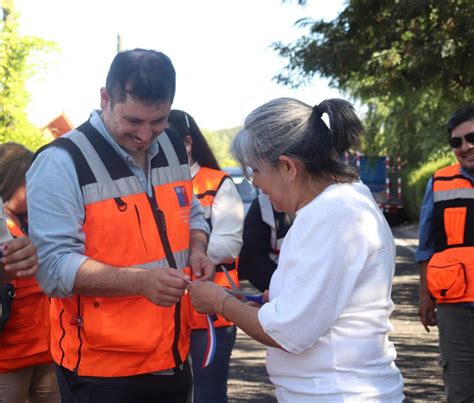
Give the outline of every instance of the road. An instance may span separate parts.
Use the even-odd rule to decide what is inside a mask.
[[[396,241],[397,247],[397,264],[393,285],[392,298],[395,304],[395,308],[391,318],[394,329],[390,336],[397,349],[397,358],[396,362],[402,373],[405,383],[404,391],[406,398],[405,402],[445,402],[442,381],[442,374],[438,364],[438,334],[436,328],[427,334],[419,321],[417,313],[418,268],[414,260],[414,252],[416,245],[416,235],[417,231],[415,225],[402,225],[392,228]],[[276,402],[273,387],[268,378],[265,368],[265,348],[239,330],[232,357],[229,384],[229,402],[251,402],[272,403]],[[252,288],[248,283],[243,282],[242,288]]]

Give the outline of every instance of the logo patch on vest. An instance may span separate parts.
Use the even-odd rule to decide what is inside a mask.
[[[185,207],[190,206],[190,201],[185,187],[183,186],[176,186],[178,187],[174,187],[174,189],[176,193],[180,207]]]

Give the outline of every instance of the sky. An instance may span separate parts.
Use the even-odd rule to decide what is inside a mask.
[[[122,49],[147,48],[162,51],[171,58],[177,74],[177,90],[173,108],[182,109],[191,114],[202,129],[214,130],[239,126],[249,112],[270,99],[285,96],[297,98],[312,105],[332,97],[342,97],[337,90],[329,88],[325,80],[316,77],[311,84],[297,90],[282,86],[271,79],[285,66],[285,60],[269,47],[275,40],[287,43],[305,34],[307,29],[295,27],[295,22],[302,17],[317,19],[334,19],[343,6],[343,0],[307,0],[307,6],[299,6],[295,0],[284,3],[278,0],[35,0],[15,0],[21,33],[34,35],[57,43],[60,51],[47,55],[45,67],[28,82],[31,98],[27,113],[33,123],[41,127],[64,111],[76,126],[86,120],[93,109],[99,108],[99,89],[105,85],[106,74],[117,49],[117,35],[121,37]]]

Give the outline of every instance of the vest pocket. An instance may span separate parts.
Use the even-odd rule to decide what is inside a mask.
[[[454,207],[450,208],[446,208],[444,211],[444,225],[447,241],[447,245],[458,245],[464,243],[464,237],[466,220],[467,208],[465,207]]]
[[[99,350],[130,352],[149,352],[154,351],[162,344],[164,335],[173,327],[173,308],[166,308],[158,307],[142,297],[129,297],[127,298],[100,298],[87,301],[82,303],[84,336],[91,348]]]
[[[462,262],[453,262],[455,263],[438,264],[429,264],[427,271],[427,279],[429,290],[434,297],[440,302],[461,298],[465,295],[467,285],[465,268]]]

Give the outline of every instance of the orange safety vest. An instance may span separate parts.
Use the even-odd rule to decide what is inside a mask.
[[[83,225],[85,236],[85,256],[115,267],[136,267],[147,269],[166,267],[188,270],[190,231],[189,224],[192,195],[192,185],[185,148],[180,136],[170,133],[162,133],[158,138],[159,152],[151,161],[150,179],[154,194],[149,197],[136,177],[120,156],[107,141],[90,123],[86,122],[66,138],[57,138],[53,144],[65,148],[73,158],[85,205],[85,221]],[[192,310],[188,294],[172,307],[162,307],[154,304],[142,296],[110,297],[92,297],[77,295],[67,298],[54,298],[51,305],[52,351],[54,361],[81,376],[113,377],[129,376],[166,370],[178,367],[185,361],[189,351]]]
[[[429,290],[439,303],[449,303],[474,302],[474,225],[474,186],[470,179],[462,175],[460,163],[438,170],[433,177],[433,197],[434,201],[433,218],[433,229],[435,240],[435,252],[428,263],[427,274],[427,279]]]
[[[34,277],[20,278],[11,281],[15,288],[15,296],[13,300],[11,314],[4,330],[0,334],[0,373],[3,373],[26,367],[48,363],[52,363],[52,357],[49,349],[50,339],[49,299],[42,291]],[[7,226],[13,237],[20,237],[25,236],[20,228],[11,220],[7,219]]]
[[[201,166],[199,170],[192,180],[194,193],[204,210],[206,220],[212,230],[211,217],[213,201],[217,192],[225,179],[230,178],[225,172]],[[215,283],[228,288],[232,288],[222,269],[220,264],[216,264],[216,268]],[[193,329],[202,329],[207,328],[207,323],[205,315],[200,314],[194,311],[194,324]],[[229,264],[224,264],[235,284],[239,286],[236,261]],[[215,327],[232,326],[233,322],[228,321],[220,315],[217,315],[217,320],[213,322]]]

